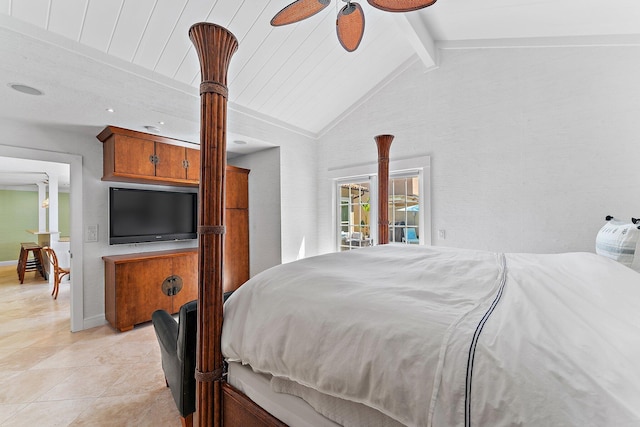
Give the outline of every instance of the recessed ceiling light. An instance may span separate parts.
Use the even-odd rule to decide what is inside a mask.
[[[158,121],[159,126],[160,125],[164,125],[166,123],[163,121]]]
[[[235,144],[242,145],[246,145],[247,143],[246,141],[242,140],[235,140],[233,141]]]
[[[155,126],[148,125],[143,127],[148,130],[150,132],[155,133],[159,133],[160,131],[160,129]]]
[[[114,113],[115,110],[112,108],[106,108],[106,111],[110,113]]]
[[[26,94],[40,96],[38,95],[43,95],[44,93],[38,89],[35,88],[27,85],[16,83],[11,83],[7,85],[17,91]]]

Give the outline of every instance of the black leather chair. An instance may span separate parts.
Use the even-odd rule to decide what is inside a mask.
[[[185,304],[180,308],[177,321],[167,312],[163,310],[156,310],[152,315],[152,321],[158,340],[161,351],[162,367],[164,372],[167,385],[170,389],[180,414],[183,427],[189,427],[193,425],[193,416],[196,404],[196,383],[195,378],[196,356],[197,324],[197,299]],[[234,291],[230,291],[223,294],[223,299],[225,302]]]
[[[170,389],[181,417],[182,425],[186,427],[193,425],[193,414],[195,410],[196,401],[195,378],[197,326],[197,299],[185,304],[180,308],[177,322],[170,314],[163,310],[156,310],[152,315],[152,321],[158,340],[161,351],[162,367],[164,372],[167,385]]]

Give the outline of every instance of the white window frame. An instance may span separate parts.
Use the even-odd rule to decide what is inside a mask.
[[[425,215],[423,214],[425,207],[425,200],[424,196],[425,192],[423,188],[425,182],[423,169],[418,169],[398,171],[391,171],[390,167],[389,179],[402,178],[406,178],[418,176],[418,182],[419,192],[418,196],[419,200],[419,210],[420,214],[418,215],[419,245],[424,245],[426,241],[431,245],[430,230],[430,226],[428,231],[425,227]],[[401,242],[389,242],[389,244],[406,244]],[[428,239],[423,237],[428,234]],[[390,217],[388,221],[392,221]]]
[[[370,206],[369,215],[370,221],[369,228],[372,245],[375,245],[377,241],[378,222],[377,201],[377,176],[366,175],[364,176],[358,176],[338,178],[333,181],[334,185],[333,194],[334,192],[334,198],[333,196],[335,210],[334,215],[334,237],[336,238],[335,247],[337,251],[341,250],[340,240],[336,237],[339,236],[341,232],[341,203],[339,203],[340,193],[339,189],[341,185],[346,184],[367,182],[369,184],[370,194],[369,204]]]
[[[364,181],[368,179],[370,183],[371,193],[370,203],[373,207],[371,217],[371,236],[375,245],[378,241],[378,214],[377,210],[378,202],[377,170],[378,162],[373,162],[364,164],[338,168],[328,169],[328,177],[331,181],[332,187],[332,216],[334,235],[334,250],[339,250],[338,236],[340,232],[340,216],[338,200],[340,196],[338,192],[338,183],[345,183],[349,181]],[[432,245],[431,203],[431,187],[430,156],[419,156],[405,159],[389,159],[389,177],[415,176],[417,173],[419,179],[420,205],[419,228],[420,232],[419,245]]]

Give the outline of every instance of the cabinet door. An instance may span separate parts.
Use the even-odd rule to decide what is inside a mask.
[[[115,277],[117,281],[116,287],[117,323],[116,327],[123,328],[150,320],[154,310],[161,309],[171,312],[172,308],[172,297],[165,295],[162,291],[162,282],[172,273],[171,260],[164,258],[148,259],[117,264]]]
[[[228,209],[248,209],[248,178],[249,170],[232,167],[231,166],[226,168],[225,193],[225,207]]]
[[[226,209],[225,214],[226,231],[224,245],[224,250],[223,291],[228,292],[236,289],[249,279],[249,242],[248,219],[248,210],[242,209]]]
[[[193,252],[182,256],[177,256],[172,258],[173,274],[181,277],[183,282],[183,286],[182,290],[173,296],[173,313],[178,312],[181,306],[190,301],[197,299],[198,295],[198,259],[197,252]]]
[[[186,169],[183,162],[185,159],[185,147],[161,143],[156,143],[155,152],[158,159],[158,162],[155,169],[156,177],[162,178],[185,179],[186,177]]]
[[[199,182],[200,168],[200,150],[194,149],[186,148],[186,158],[188,163],[186,179],[196,182]]]
[[[116,135],[114,143],[114,172],[120,174],[125,174],[151,176],[155,175],[155,166],[151,159],[154,154],[154,142],[146,140],[129,137],[128,136]]]

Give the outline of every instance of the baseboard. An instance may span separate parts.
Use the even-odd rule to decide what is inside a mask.
[[[83,330],[101,326],[107,323],[106,319],[103,313],[102,315],[93,316],[89,318],[85,318],[83,321]]]
[[[0,267],[9,266],[16,266],[17,268],[18,261],[16,260],[12,260],[14,261],[0,261]]]

